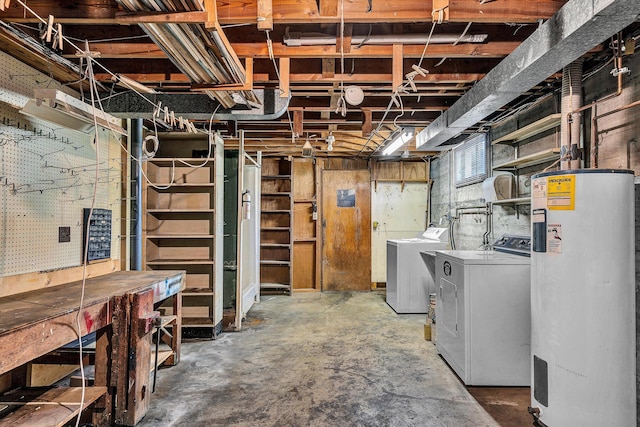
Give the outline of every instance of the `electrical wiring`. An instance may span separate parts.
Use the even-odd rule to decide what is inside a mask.
[[[79,364],[81,376],[81,391],[80,408],[84,408],[86,389],[86,380],[83,361],[83,348],[81,326],[80,318],[84,303],[87,274],[89,239],[88,237],[84,243],[84,250],[82,279],[81,292],[78,310],[76,314],[76,329],[78,337],[79,357]],[[99,184],[100,158],[100,142],[99,133],[97,130],[95,135],[96,151],[96,164],[92,198],[88,218],[91,218],[96,205],[98,182]],[[97,93],[97,89],[93,73],[92,61],[88,61],[87,66],[88,75],[90,83],[90,94],[93,105]],[[75,426],[79,427],[82,413],[80,409],[76,419]],[[91,222],[89,219],[86,224],[85,235],[89,236],[89,231]],[[98,129],[97,121],[97,116],[93,116],[95,128]]]
[[[369,145],[374,135],[379,135],[378,133],[382,126],[393,105],[396,104],[401,109],[401,113],[394,120],[394,125],[396,125],[397,119],[403,115],[404,113],[403,105],[401,99],[402,93],[406,91],[408,87],[414,88],[413,78],[418,74],[422,74],[425,71],[421,66],[423,62],[434,31],[437,24],[442,22],[444,10],[447,6],[433,11],[433,14],[438,14],[438,19],[434,19],[428,36],[419,61],[417,65],[414,65],[414,71],[406,75],[407,81],[394,90],[391,96],[389,103],[386,108],[383,115],[375,129],[368,138],[366,142],[362,147],[358,154],[360,156]],[[374,150],[369,155],[375,154],[384,144],[378,144]]]

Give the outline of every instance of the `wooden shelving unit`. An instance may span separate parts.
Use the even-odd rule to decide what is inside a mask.
[[[378,182],[400,182],[402,192],[406,183],[429,183],[429,177],[428,163],[411,161],[412,162],[403,161],[398,162],[375,162],[373,170],[374,191],[377,191],[377,186]]]
[[[260,266],[261,293],[277,292],[282,293],[291,293],[292,285],[292,231],[293,211],[292,188],[292,163],[286,158],[263,158],[261,170],[261,191]]]
[[[223,150],[223,142],[217,136],[212,144],[209,158],[195,158],[192,153],[208,152],[209,139],[185,134],[168,134],[161,137],[158,151],[155,157],[145,162],[145,173],[149,180],[144,189],[144,248],[145,270],[186,270],[186,289],[180,294],[181,316],[180,322],[183,335],[187,337],[204,338],[216,337],[222,329],[222,252],[223,220],[222,216]],[[168,316],[173,314],[172,307],[165,305],[160,309]]]

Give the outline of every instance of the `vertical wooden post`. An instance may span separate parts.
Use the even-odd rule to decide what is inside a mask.
[[[112,356],[113,329],[111,325],[96,332],[95,366],[94,381],[94,386],[103,386],[107,388],[106,394],[93,406],[97,409],[102,409],[102,411],[94,411],[93,416],[93,424],[99,427],[111,425],[114,413],[114,388],[111,381],[112,376],[111,365],[113,361]]]
[[[392,71],[392,88],[394,91],[402,84],[403,78],[403,44],[393,44]]]
[[[294,110],[293,113],[293,131],[296,137],[298,137],[302,135],[304,131],[303,126],[303,110]]]
[[[362,110],[363,114],[362,135],[364,137],[369,137],[371,134],[373,130],[372,123],[372,111],[368,109],[364,109]]]
[[[273,31],[273,21],[272,0],[257,0],[257,26],[258,30],[263,31]]]
[[[441,15],[442,17],[442,22],[448,22],[449,18],[450,0],[433,0],[432,19],[437,21]]]
[[[282,57],[279,59],[280,71],[280,97],[285,98],[290,97],[290,58],[286,57]]]

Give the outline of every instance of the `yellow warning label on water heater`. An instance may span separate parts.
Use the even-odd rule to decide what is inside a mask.
[[[565,175],[563,176],[558,176],[548,177],[547,184],[547,207],[551,210],[575,210],[575,175]]]

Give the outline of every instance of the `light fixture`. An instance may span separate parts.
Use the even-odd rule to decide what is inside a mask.
[[[364,99],[364,95],[363,91],[359,86],[351,85],[344,88],[344,96],[347,103],[353,106],[357,106],[361,104]]]
[[[333,132],[330,132],[326,139],[327,145],[328,143],[327,150],[328,151],[333,151],[333,143],[335,142],[335,138],[332,133]]]
[[[127,131],[121,127],[119,119],[93,106],[63,92],[55,89],[34,89],[34,98],[28,100],[24,106],[20,111],[20,113],[57,124],[72,129],[80,131],[85,133],[89,133],[93,131],[95,123],[102,127],[113,131],[122,135],[127,135]]]
[[[382,154],[386,156],[390,155],[412,139],[414,134],[414,128],[403,128],[392,137],[387,144]]]
[[[302,157],[309,158],[313,156],[314,150],[313,146],[311,144],[307,138],[302,148]]]
[[[153,94],[157,93],[155,90],[137,81],[126,76],[119,74],[115,74],[111,80],[118,85],[127,89],[132,90],[139,93],[146,93]]]

